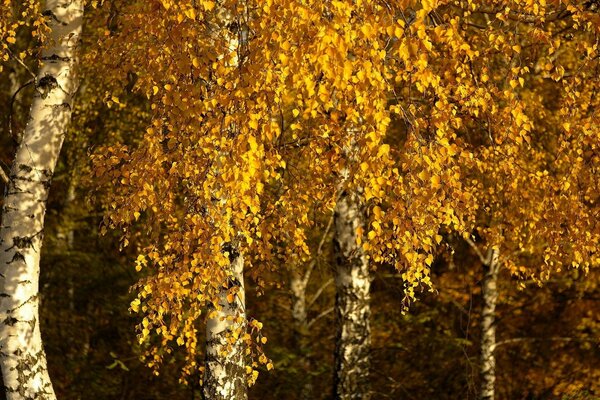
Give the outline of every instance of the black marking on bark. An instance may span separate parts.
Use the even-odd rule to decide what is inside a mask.
[[[20,261],[25,262],[25,258],[22,253],[18,252],[15,252],[12,259],[5,264],[11,264],[14,262]]]
[[[9,316],[3,321],[4,326],[5,325],[10,326],[15,326],[13,325],[19,321],[16,318]]]
[[[45,99],[51,91],[55,89],[59,86],[56,78],[50,74],[46,74],[45,76],[40,79],[37,83],[36,87],[42,98]]]
[[[228,256],[229,260],[231,263],[235,261],[240,255],[239,251],[236,245],[231,242],[227,242],[222,245],[222,252],[225,253],[227,252],[229,254]]]
[[[52,10],[46,9],[48,10],[46,10],[42,12],[42,16],[50,17],[51,19],[60,24],[64,26],[68,25],[67,23],[60,20],[57,17]]]
[[[57,54],[51,54],[53,55],[41,57],[41,60],[46,61],[58,61],[69,62],[71,61],[71,57],[65,56],[60,56]]]
[[[19,163],[18,168],[21,171],[28,172],[28,173],[32,171],[33,169],[32,167],[26,164],[20,164]]]
[[[32,236],[20,236],[22,237],[17,236],[13,237],[13,246],[10,246],[12,247],[6,250],[8,250],[12,249],[14,247],[21,249],[31,248],[33,245],[33,239],[36,235]]]
[[[34,302],[38,299],[38,295],[36,294],[31,296],[26,300],[19,305],[12,309],[8,310],[9,313],[17,310],[25,305],[30,302]],[[33,320],[33,325],[35,325],[35,318],[31,321],[29,321],[30,324]],[[26,281],[29,283],[31,283],[31,281]],[[20,282],[18,283],[20,284],[24,281]]]
[[[49,106],[53,108],[53,109],[57,109],[64,108],[68,110],[72,109],[71,108],[71,106],[69,103],[65,102],[64,102],[60,104],[56,104]],[[64,135],[65,134],[61,135],[64,136]]]

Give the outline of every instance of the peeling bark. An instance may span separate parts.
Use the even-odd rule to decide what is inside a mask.
[[[204,383],[203,389],[205,398],[212,400],[247,400],[247,388],[244,357],[245,343],[237,338],[242,336],[246,329],[245,294],[243,276],[244,263],[242,254],[233,254],[231,258],[231,269],[232,275],[229,279],[228,287],[222,289],[219,295],[219,309],[213,310],[207,322],[206,335],[206,357]],[[231,304],[227,298],[227,294],[236,293]]]
[[[497,282],[497,278],[499,266],[498,259],[498,251],[492,248],[488,250],[488,254],[484,263],[484,276],[482,284],[482,289],[483,305],[481,327],[481,346],[480,375],[481,379],[480,400],[493,400],[495,395],[495,361],[494,350],[496,346],[496,341],[495,310],[498,298]]]
[[[335,399],[370,399],[370,380],[369,376],[371,335],[370,328],[370,281],[368,260],[361,246],[357,244],[356,229],[365,225],[363,210],[356,194],[343,194],[336,205],[334,242],[336,263],[336,307],[337,331],[335,359],[334,394]]]
[[[71,113],[72,98],[76,88],[74,69],[76,62],[76,47],[80,36],[83,16],[83,5],[81,0],[47,0],[44,15],[50,15],[50,46],[44,50],[29,119],[11,169],[3,207],[0,235],[0,360],[7,399],[56,399],[48,373],[45,354],[42,344],[39,323],[39,268],[45,211],[49,188]]]

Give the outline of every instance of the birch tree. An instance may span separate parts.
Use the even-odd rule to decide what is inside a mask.
[[[246,331],[245,295],[243,278],[244,262],[243,255],[233,251],[230,255],[232,275],[228,280],[229,285],[220,292],[219,298],[218,309],[209,312],[206,329],[207,341],[205,372],[203,390],[206,398],[218,400],[242,400],[247,398],[247,385],[245,367],[245,342],[239,339]]]
[[[371,283],[368,258],[358,241],[357,233],[364,230],[365,222],[364,210],[356,193],[343,193],[336,205],[335,216],[334,246],[335,250],[336,317],[337,321],[335,360],[334,392],[337,399],[370,399],[369,379],[371,334],[370,329],[370,287]]]
[[[563,18],[577,14],[578,23],[591,28],[570,52],[588,52],[580,70],[589,72],[597,57],[592,42],[594,18],[560,2],[544,6],[498,1],[489,7],[473,2],[422,1],[401,3],[352,1],[192,1],[154,0],[124,4],[118,29],[107,33],[98,62],[124,83],[130,74],[139,77],[132,89],[149,99],[152,117],[140,141],[106,146],[95,154],[96,176],[113,189],[107,203],[107,226],[123,229],[126,240],[139,218],[154,228],[145,232],[157,239],[140,251],[136,268],[149,273],[141,278],[131,310],[143,313],[139,341],[143,342],[159,337],[149,349],[149,365],[156,366],[163,362],[165,348],[183,347],[186,353],[185,376],[198,369],[197,329],[194,324],[230,283],[230,260],[222,252],[222,245],[239,239],[239,251],[254,275],[311,259],[307,239],[311,213],[334,209],[340,176],[350,170],[349,187],[361,187],[367,214],[361,248],[374,264],[392,264],[400,273],[406,305],[415,300],[420,290],[434,289],[429,273],[445,231],[464,235],[489,222],[477,220],[481,209],[504,210],[507,204],[528,204],[527,213],[519,206],[504,226],[496,225],[500,236],[511,236],[511,250],[494,240],[499,235],[484,235],[486,243],[499,243],[501,254],[531,251],[533,227],[548,234],[548,262],[561,251],[559,227],[541,207],[560,209],[562,193],[572,196],[573,215],[589,216],[587,205],[576,201],[574,174],[545,179],[549,170],[565,170],[565,149],[580,150],[592,163],[596,163],[571,135],[558,146],[534,129],[532,91],[545,76],[530,73],[537,67],[546,71],[548,79],[562,79],[566,68],[560,63],[526,57],[523,50],[536,45],[541,54],[556,50],[555,32],[562,32]],[[247,26],[248,45],[238,49],[246,59],[235,68],[226,31],[242,34]],[[271,365],[254,343],[248,378],[252,383],[260,367]],[[214,32],[217,10],[224,9],[240,19]],[[574,253],[580,266],[598,241],[594,235]],[[590,148],[597,131],[587,116],[586,140]],[[402,119],[404,127],[397,136],[388,129],[393,118]],[[353,142],[356,155],[349,163],[343,150]],[[546,143],[555,147],[559,166],[543,147]],[[568,86],[573,98],[582,93],[580,83]],[[592,226],[576,232],[580,245]],[[544,192],[558,193],[553,199],[538,197]],[[516,263],[506,262],[507,269],[518,272]],[[540,186],[522,190],[528,181]]]
[[[479,258],[483,271],[483,278],[481,285],[482,308],[480,325],[481,329],[481,336],[479,349],[480,353],[480,364],[479,371],[480,381],[479,398],[482,400],[493,400],[495,396],[496,368],[496,359],[494,353],[496,346],[496,307],[499,295],[498,291],[499,253],[497,247],[490,247],[484,254],[473,240],[466,238],[467,242],[475,252]]]
[[[35,84],[36,88],[28,122],[10,170],[9,181],[5,196],[0,229],[0,359],[7,398],[11,400],[31,398],[42,399],[54,399],[55,395],[47,368],[45,355],[41,339],[39,319],[39,270],[46,204],[51,181],[71,114],[73,96],[77,88],[75,69],[77,62],[76,50],[82,26],[83,2],[78,0],[47,0],[42,14],[48,16],[49,44],[42,53],[40,68]]]

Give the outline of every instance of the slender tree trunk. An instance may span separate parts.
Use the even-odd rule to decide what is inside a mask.
[[[306,331],[307,323],[306,296],[306,285],[302,276],[296,272],[292,272],[290,279],[290,287],[292,298],[292,315],[294,322],[294,333],[297,338],[301,336]]]
[[[294,271],[291,275],[290,280],[290,286],[292,297],[292,315],[294,322],[294,344],[301,358],[299,364],[299,366],[302,372],[303,380],[299,398],[303,400],[314,400],[312,380],[310,373],[312,369],[310,354],[310,344],[308,336],[309,332],[307,313],[307,302],[306,297],[307,281],[304,276]]]
[[[51,46],[43,52],[41,65],[36,84],[36,90],[27,125],[10,171],[10,181],[6,191],[0,231],[0,360],[7,399],[56,399],[48,373],[45,354],[42,345],[39,322],[39,268],[45,211],[49,188],[71,113],[72,97],[76,89],[74,70],[76,63],[76,47],[80,36],[83,16],[83,5],[81,0],[47,0],[44,14],[49,16]]]
[[[241,338],[246,331],[247,327],[245,304],[244,271],[244,260],[235,245],[229,243],[227,247],[230,254],[230,269],[231,275],[228,280],[228,288],[222,288],[219,294],[219,309],[212,310],[207,321],[206,332],[206,350],[205,373],[203,385],[203,394],[206,400],[247,400],[247,377],[245,367],[245,343]],[[229,52],[235,48],[235,56],[231,61],[230,67],[239,67],[242,60],[238,58],[241,50],[244,46],[247,38],[231,28],[235,20],[228,9],[219,7],[217,14],[220,29],[226,28],[225,33],[228,43]],[[232,292],[236,293],[231,302],[227,298]]]
[[[370,380],[369,376],[370,362],[370,282],[368,259],[361,247],[357,243],[356,229],[365,225],[363,211],[356,194],[343,194],[336,205],[334,242],[336,263],[336,302],[337,332],[335,358],[334,392],[336,399],[370,399]]]
[[[498,297],[497,282],[498,266],[498,251],[492,248],[488,252],[484,266],[484,276],[482,285],[483,308],[482,312],[481,329],[482,333],[481,340],[481,358],[480,375],[481,379],[480,400],[493,400],[495,393],[495,359],[494,352],[496,345],[495,309]]]
[[[207,322],[206,335],[207,342],[206,349],[206,359],[204,383],[203,389],[205,398],[211,400],[242,400],[247,399],[247,388],[244,355],[245,346],[243,341],[235,338],[240,337],[245,333],[246,329],[245,296],[243,274],[244,262],[241,254],[234,254],[231,260],[232,275],[229,280],[229,288],[223,288],[219,296],[219,303],[220,309],[212,311]],[[231,303],[227,299],[228,294],[237,291]]]

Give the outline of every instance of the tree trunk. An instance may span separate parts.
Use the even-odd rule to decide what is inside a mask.
[[[73,69],[76,64],[76,47],[80,36],[83,16],[83,5],[81,0],[47,0],[44,13],[49,16],[50,36],[50,47],[42,53],[42,61],[36,84],[36,90],[27,125],[10,171],[10,179],[5,196],[0,234],[0,361],[8,400],[25,399],[56,399],[47,369],[46,359],[41,340],[39,321],[39,267],[46,203],[51,180],[71,114],[72,98],[77,86]]]
[[[293,271],[290,278],[290,286],[292,297],[292,315],[294,322],[294,344],[300,357],[299,365],[303,379],[299,398],[303,400],[310,400],[314,399],[313,392],[312,377],[310,373],[312,369],[310,354],[310,341],[308,336],[309,332],[307,314],[307,307],[306,294],[307,284],[306,275]]]
[[[239,254],[234,254],[231,260],[232,275],[229,279],[228,288],[223,288],[219,295],[219,303],[220,309],[211,311],[207,324],[206,337],[207,341],[206,350],[206,359],[204,383],[204,395],[206,399],[215,400],[247,400],[247,388],[244,355],[245,346],[243,341],[239,339],[246,331],[245,293],[244,288],[243,273],[244,265],[243,256]],[[235,292],[237,287],[237,291],[231,303],[227,299],[228,294]]]
[[[334,393],[336,399],[370,399],[369,377],[370,361],[370,282],[368,260],[361,246],[357,244],[356,229],[364,226],[364,215],[357,196],[353,194],[343,194],[336,205],[334,242],[336,263],[336,306],[337,330],[335,358]]]
[[[498,251],[492,248],[488,250],[487,259],[484,265],[484,276],[482,286],[483,307],[481,325],[481,358],[480,375],[481,381],[480,400],[493,400],[495,393],[495,359],[494,352],[496,344],[495,310],[498,297],[497,284],[498,264]]]

